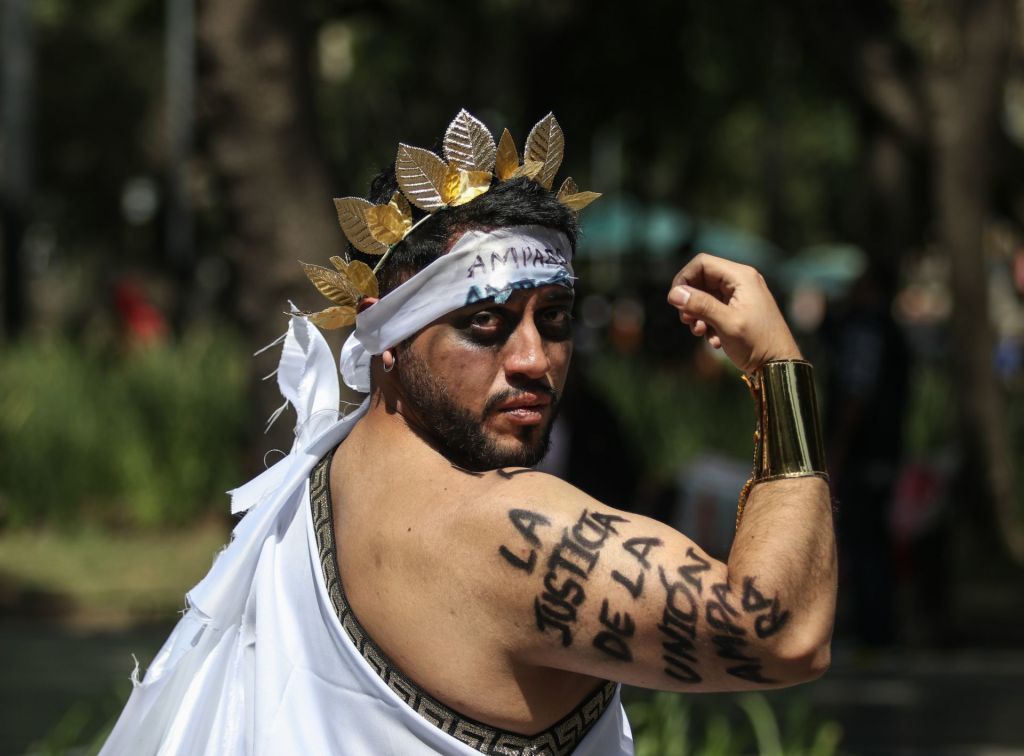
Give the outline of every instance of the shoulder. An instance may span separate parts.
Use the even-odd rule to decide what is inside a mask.
[[[466,502],[474,512],[468,519],[480,525],[487,521],[486,536],[481,530],[477,534],[478,541],[494,545],[506,561],[518,565],[511,555],[518,554],[532,562],[542,549],[549,557],[560,541],[571,540],[580,545],[596,548],[610,536],[619,536],[620,526],[629,525],[667,530],[664,526],[645,517],[625,512],[603,503],[563,480],[552,475],[526,468],[503,468],[481,475],[470,501]]]
[[[542,503],[545,508],[570,509],[580,504],[591,505],[598,505],[597,500],[571,484],[551,474],[528,468],[513,468],[501,468],[482,474],[477,489],[488,502],[498,507],[508,503],[521,502]]]
[[[501,545],[511,549],[513,543],[529,544],[536,548],[543,542],[550,548],[557,542],[563,530],[576,531],[577,535],[584,535],[588,528],[614,532],[616,523],[645,518],[623,512],[603,503],[567,482],[550,474],[526,468],[504,468],[484,474],[473,489],[474,493],[468,503],[474,509],[470,519],[482,524],[486,519],[491,536],[501,541]]]
[[[565,619],[574,618],[586,595],[593,595],[598,603],[608,594],[623,591],[622,597],[635,601],[641,594],[645,577],[642,573],[652,570],[651,553],[668,551],[683,554],[693,543],[672,529],[649,518],[615,509],[552,475],[526,470],[504,470],[486,474],[479,480],[479,499],[467,521],[476,524],[465,529],[460,540],[469,544],[477,562],[474,579],[489,582],[487,593],[493,600],[491,607],[500,616],[510,611],[519,612],[518,619],[531,619],[541,633],[549,631],[558,645],[568,645],[570,640]],[[538,638],[528,634],[526,646],[535,646]]]

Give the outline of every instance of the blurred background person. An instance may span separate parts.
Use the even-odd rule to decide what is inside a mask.
[[[908,345],[892,315],[893,299],[896,289],[893,273],[873,264],[853,284],[845,298],[828,315],[823,326],[822,341],[829,354],[825,424],[828,459],[833,490],[839,512],[837,523],[840,539],[844,593],[850,626],[860,643],[876,646],[891,645],[899,639],[896,605],[897,576],[890,521],[894,488],[903,462],[904,424],[909,400],[910,355]]]

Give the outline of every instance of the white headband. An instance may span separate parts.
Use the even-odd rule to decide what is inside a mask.
[[[573,273],[569,259],[571,247],[564,233],[545,227],[531,225],[500,228],[492,231],[468,231],[460,237],[449,253],[443,255],[358,315],[355,329],[343,346],[340,361],[340,368],[346,384],[359,392],[370,391],[370,358],[402,341],[444,315],[467,305],[492,298],[499,303],[506,301],[515,290],[554,284],[572,287]]]

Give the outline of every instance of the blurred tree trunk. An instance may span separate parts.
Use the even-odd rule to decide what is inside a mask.
[[[936,11],[933,53],[928,57],[928,92],[933,124],[933,190],[937,240],[949,256],[954,307],[952,321],[953,375],[967,476],[981,503],[992,504],[996,528],[1012,557],[1024,562],[1024,538],[1014,512],[1013,479],[1006,401],[994,371],[995,336],[989,313],[988,268],[983,237],[993,193],[993,165],[1015,20],[1012,0],[951,0]]]
[[[820,4],[805,0],[797,17],[813,50],[855,94],[864,113],[867,160],[864,243],[877,261],[885,263],[890,255],[901,257],[909,246],[931,237],[944,249],[951,263],[953,377],[966,481],[963,504],[985,521],[991,534],[1018,563],[1024,561],[1024,532],[1014,512],[1013,482],[1005,399],[992,365],[995,334],[989,315],[988,269],[983,242],[984,229],[995,208],[994,196],[997,180],[996,154],[1005,154],[1007,141],[1000,131],[1000,117],[1016,21],[1013,0],[945,0],[933,3],[896,3],[891,0],[865,0],[856,4]]]
[[[801,4],[797,19],[804,30],[802,36],[810,46],[812,55],[832,68],[837,82],[849,89],[860,112],[860,129],[864,147],[864,195],[848,219],[851,234],[876,264],[891,272],[897,271],[905,254],[924,239],[930,203],[921,190],[930,148],[926,101],[922,91],[918,57],[901,35],[899,11],[890,0],[863,0],[855,4],[822,4],[807,0]]]
[[[318,148],[308,66],[311,51],[296,6],[280,0],[234,0],[230,2],[200,3],[198,22],[199,60],[199,115],[209,154],[226,188],[231,231],[228,253],[237,272],[237,316],[254,348],[267,344],[286,330],[288,299],[309,290],[297,261],[327,259],[343,242],[334,215],[326,166]],[[254,421],[265,419],[281,401],[274,379],[258,384]],[[289,448],[292,419],[286,414],[276,425],[272,438],[259,437],[258,448]],[[254,381],[275,368],[277,349],[253,361]]]

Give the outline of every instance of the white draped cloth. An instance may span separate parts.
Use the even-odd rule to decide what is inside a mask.
[[[309,475],[318,461],[345,438],[368,407],[368,401],[340,418],[338,373],[330,349],[317,328],[301,316],[292,316],[277,373],[280,391],[297,413],[296,439],[289,455],[232,493],[232,513],[247,512],[206,577],[187,594],[188,608],[132,693],[101,754],[108,756],[251,754],[392,754],[478,754],[405,704],[360,654],[341,625],[325,587],[309,503]],[[600,756],[632,753],[632,741],[616,690],[615,699],[573,752],[582,756]],[[549,282],[551,270],[529,269],[538,285]],[[491,279],[492,292],[510,283]],[[522,270],[509,281],[523,285]]]

